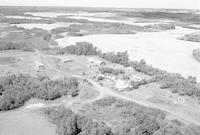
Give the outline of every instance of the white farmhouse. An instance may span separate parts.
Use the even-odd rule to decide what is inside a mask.
[[[137,82],[138,81],[142,81],[140,80],[144,79],[136,75],[135,74],[132,78],[132,80]]]
[[[175,103],[180,104],[184,104],[185,102],[185,98],[181,97],[179,97],[177,98]]]
[[[131,86],[125,81],[126,80],[117,79],[115,83],[115,87],[119,90],[121,91]]]
[[[66,59],[62,61],[64,62],[62,63],[67,63],[75,61],[71,59]]]
[[[128,67],[126,68],[128,72],[135,72],[135,69],[132,67]]]

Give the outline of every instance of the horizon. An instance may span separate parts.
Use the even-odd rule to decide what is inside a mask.
[[[22,6],[41,7],[73,7],[100,8],[121,8],[136,9],[140,8],[145,9],[143,8],[156,9],[191,9],[200,10],[200,4],[199,0],[175,0],[177,1],[171,0],[155,0],[151,1],[147,0],[116,0],[118,1],[110,0],[80,0],[75,0],[71,1],[67,0],[49,0],[51,1],[45,0],[36,0],[32,1],[28,0],[14,0],[16,1],[8,0],[0,0],[0,6]]]
[[[57,8],[96,8],[111,9],[148,9],[163,10],[200,10],[200,9],[196,9],[190,8],[186,9],[188,8],[147,8],[143,7],[145,8],[141,7],[94,7],[90,6],[92,7],[88,6],[89,7],[83,6],[36,6],[28,5],[24,6],[16,5],[0,5],[0,7],[42,7]]]

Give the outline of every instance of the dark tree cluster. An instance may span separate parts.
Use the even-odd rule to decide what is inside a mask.
[[[158,74],[163,73],[163,74],[167,72],[165,72],[153,67],[146,64],[145,60],[142,59],[140,62],[134,61],[129,61],[129,64],[128,65],[133,67],[136,71],[141,72],[148,75],[152,76]]]
[[[42,19],[38,20],[32,19],[20,19],[10,18],[6,18],[2,17],[4,18],[0,18],[0,22],[3,23],[16,24],[31,23],[44,23],[49,24],[54,23],[54,21],[49,19]]]
[[[99,55],[100,53],[100,51],[90,43],[86,42],[78,42],[74,45],[67,46],[61,50],[60,51],[61,54],[67,53],[68,54],[83,55],[87,56],[90,55]]]
[[[31,98],[38,98],[46,100],[53,100],[60,97],[64,95],[70,95],[74,96],[78,95],[78,84],[79,84],[76,78],[66,78],[62,80],[51,80],[47,77],[39,77],[37,78],[26,75],[21,74],[19,75],[12,75],[5,77],[1,77],[0,80],[0,111],[6,110],[10,110],[21,106],[27,101]]]
[[[125,72],[124,71],[120,69],[116,69],[108,67],[103,67],[99,68],[100,73],[103,74],[111,74],[115,75],[124,74]]]
[[[200,61],[200,49],[194,49],[193,51],[193,55],[194,59],[198,61],[199,63]]]
[[[156,31],[151,28],[146,27],[142,26],[134,25],[130,25],[122,23],[115,23],[97,22],[91,22],[87,20],[83,20],[79,19],[77,20],[69,18],[63,18],[59,17],[58,19],[63,21],[66,22],[73,21],[73,23],[75,22],[82,23],[81,25],[79,24],[73,24],[68,27],[60,27],[56,28],[51,31],[54,34],[59,34],[65,32],[67,32],[67,35],[70,36],[80,36],[96,34],[135,34],[135,31],[143,31],[141,32],[148,31]]]
[[[164,89],[169,88],[171,88],[173,93],[177,93],[182,96],[184,95],[197,97],[198,98],[200,99],[200,85],[196,82],[196,78],[194,77],[188,76],[190,77],[186,78],[183,77],[179,74],[168,73],[168,72],[160,70],[151,66],[147,65],[145,61],[143,60],[139,61],[141,62],[130,62],[130,65],[135,68],[136,71],[141,72],[148,75],[152,76],[151,82],[157,82],[161,84],[160,87],[160,88]]]
[[[44,110],[45,113],[49,118],[57,127],[57,133],[60,135],[113,135],[113,134],[110,127],[106,126],[103,122],[100,122],[94,121],[84,116],[82,116],[78,114],[73,113],[71,110],[66,109],[62,107],[58,107],[60,108],[49,108]]]
[[[175,26],[171,24],[154,24],[152,25],[148,25],[144,27],[155,29],[162,30],[170,30],[175,29]]]
[[[154,77],[155,80],[159,82],[160,82],[161,86],[159,86],[163,89],[167,88],[171,88],[172,90],[172,92],[177,93],[182,96],[184,95],[197,97],[200,98],[200,88],[196,81],[196,78],[192,77],[185,78],[178,74],[167,74],[163,75],[158,75]]]
[[[108,62],[114,63],[121,64],[125,66],[128,65],[129,61],[129,59],[128,52],[126,51],[124,52],[119,52],[115,53],[115,52],[104,53],[100,54],[100,57],[104,59],[110,61]]]
[[[200,42],[200,32],[194,32],[196,33],[187,34],[182,37],[181,37],[178,39],[189,41],[196,42]]]
[[[51,32],[53,34],[58,34],[66,32],[72,33],[76,33],[81,31],[80,30],[71,28],[72,27],[57,27],[59,28],[52,29]]]
[[[134,89],[138,89],[140,87],[138,86],[144,85],[150,83],[150,82],[145,79],[143,79],[139,81],[131,81],[130,83],[132,88]]]
[[[27,38],[37,37],[41,37],[44,39],[42,40],[49,41],[52,39],[52,35],[47,31],[39,28],[34,28],[32,29],[24,30],[26,37]]]
[[[0,50],[19,50],[30,51],[34,51],[33,47],[29,44],[23,41],[14,42],[10,41],[0,41]]]
[[[117,111],[119,116],[123,118],[123,122],[115,129],[118,129],[114,133],[114,135],[197,135],[199,134],[197,130],[197,129],[189,127],[188,127],[179,121],[177,120],[171,121],[165,120],[166,115],[165,114],[165,113],[157,109],[145,107],[132,102],[127,102],[120,100],[116,100],[118,99],[111,97],[107,97],[109,98],[102,99],[95,102],[94,105],[97,112],[99,108],[106,108],[112,111],[108,113],[116,114]]]

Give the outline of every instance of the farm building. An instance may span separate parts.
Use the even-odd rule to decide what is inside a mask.
[[[89,58],[88,60],[90,68],[92,66],[96,66],[105,65],[106,63],[100,60],[93,58]]]
[[[116,76],[112,75],[106,75],[106,78],[111,79],[109,80],[114,81],[118,78]]]
[[[45,65],[38,61],[35,61],[35,65],[37,70],[41,69],[45,69]]]
[[[136,81],[137,82],[138,81],[142,81],[140,80],[144,79],[136,75],[134,75],[131,80]]]
[[[186,102],[186,98],[182,97],[178,97],[174,103],[179,104],[184,104]]]
[[[69,59],[65,60],[63,60],[63,63],[73,62],[75,60]]]

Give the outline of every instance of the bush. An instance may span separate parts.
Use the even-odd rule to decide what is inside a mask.
[[[54,124],[56,124],[57,128],[57,133],[60,135],[113,135],[113,134],[110,127],[106,126],[105,124],[101,122],[97,122],[87,118],[88,117],[81,116],[72,112],[71,110],[65,109],[62,107],[58,107],[60,108],[49,108],[44,110],[45,113]]]
[[[109,61],[110,62],[125,65],[123,66],[127,66],[129,63],[129,57],[127,51],[123,52],[119,52],[115,53],[113,52],[100,54],[100,57],[104,59]]]
[[[141,81],[131,81],[131,87],[134,89],[138,89],[140,87],[138,86],[144,85],[148,83],[146,79],[142,79]]]
[[[134,68],[136,71],[141,72],[148,75],[153,76],[159,74],[165,73],[165,72],[160,70],[156,68],[154,68],[151,66],[147,65],[145,61],[143,59],[139,62],[134,61],[130,61],[128,65]]]
[[[90,55],[99,55],[100,53],[100,51],[90,43],[86,42],[77,42],[76,45],[66,46],[64,49],[63,47],[62,54],[66,53],[68,54],[83,55],[87,56]]]
[[[115,75],[124,74],[125,72],[123,70],[111,68],[109,67],[102,67],[100,68],[99,69],[100,73],[103,74],[108,73],[106,74],[111,74]]]

